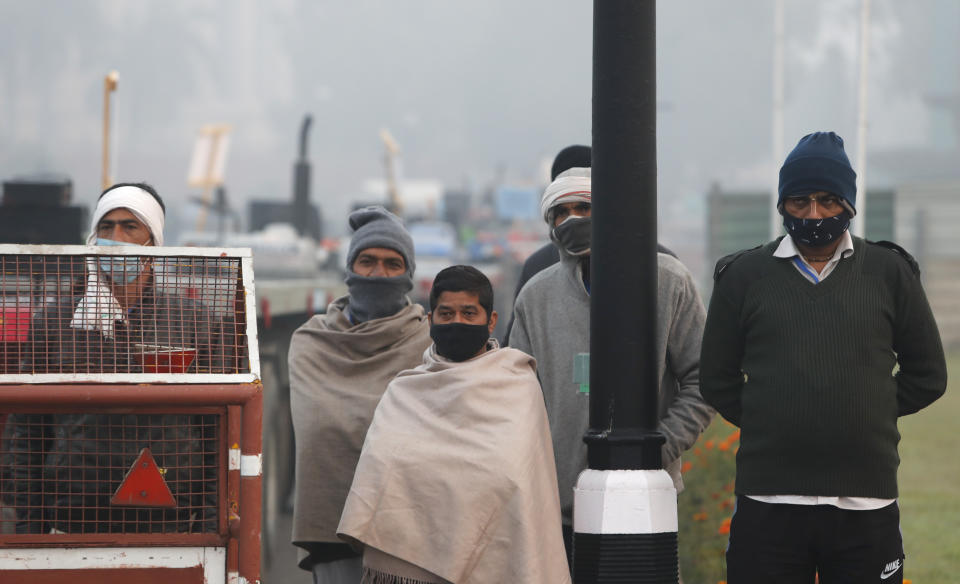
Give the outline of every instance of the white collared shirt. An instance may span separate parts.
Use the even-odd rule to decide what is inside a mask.
[[[854,253],[852,237],[849,231],[845,231],[832,257],[819,273],[803,258],[790,236],[785,236],[774,253],[774,257],[790,259],[798,271],[807,279],[815,284],[825,279],[836,267],[841,259],[849,257]]]
[[[796,269],[809,281],[815,284],[822,282],[836,267],[842,259],[850,257],[854,252],[852,237],[848,230],[843,234],[840,244],[836,249],[832,257],[819,273],[802,257],[790,236],[784,237],[773,255],[779,258],[789,259]],[[766,503],[805,505],[830,505],[847,510],[873,510],[883,508],[894,502],[896,499],[883,499],[863,497],[814,496],[794,495],[769,495],[767,496],[747,496],[751,499]]]

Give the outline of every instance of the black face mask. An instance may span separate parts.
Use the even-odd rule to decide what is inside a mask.
[[[453,323],[449,324],[431,324],[430,335],[436,346],[436,352],[441,356],[456,362],[461,362],[471,358],[478,354],[490,338],[489,328],[487,324],[473,325],[462,323]]]
[[[592,223],[591,218],[571,215],[551,230],[551,238],[565,252],[573,256],[580,256],[590,253]]]
[[[828,245],[840,238],[850,225],[851,216],[846,210],[838,215],[829,218],[803,219],[795,217],[784,211],[783,216],[783,221],[787,234],[797,242],[814,248]]]

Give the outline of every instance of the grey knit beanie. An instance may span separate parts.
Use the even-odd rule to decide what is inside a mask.
[[[347,259],[347,268],[351,269],[356,258],[362,250],[373,248],[387,248],[398,252],[404,259],[408,274],[413,275],[415,268],[413,241],[403,224],[402,220],[381,206],[371,206],[352,212],[349,216],[349,225],[354,231],[349,247]]]

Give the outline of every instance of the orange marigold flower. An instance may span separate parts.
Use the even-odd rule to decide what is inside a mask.
[[[692,462],[688,461],[684,461],[681,467],[681,473],[685,473],[689,471],[693,467]]]
[[[707,440],[704,445],[707,450],[712,450],[714,446],[714,442],[711,438],[711,440]]]
[[[738,428],[726,438],[726,441],[731,442],[735,441],[740,439],[741,432],[742,431]]]
[[[735,506],[732,500],[728,498],[729,499],[724,499],[720,504],[719,506],[721,510],[731,509]]]
[[[718,531],[719,534],[729,534],[730,530],[731,518],[728,517],[724,519],[719,528]]]
[[[721,451],[727,451],[730,449],[730,445],[728,442],[724,441],[718,445],[718,449]]]
[[[701,448],[699,447],[695,447],[694,450],[694,454],[698,456],[702,456],[703,454],[703,452]]]
[[[708,514],[706,512],[702,511],[701,512],[695,513],[692,517],[694,521],[704,521],[708,518]]]

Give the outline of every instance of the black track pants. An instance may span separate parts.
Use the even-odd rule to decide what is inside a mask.
[[[895,502],[881,509],[866,511],[850,511],[827,505],[768,504],[738,495],[736,510],[732,520],[727,558],[727,580],[729,584],[813,584],[818,572],[820,584],[902,584],[904,556],[899,523],[899,509]]]

